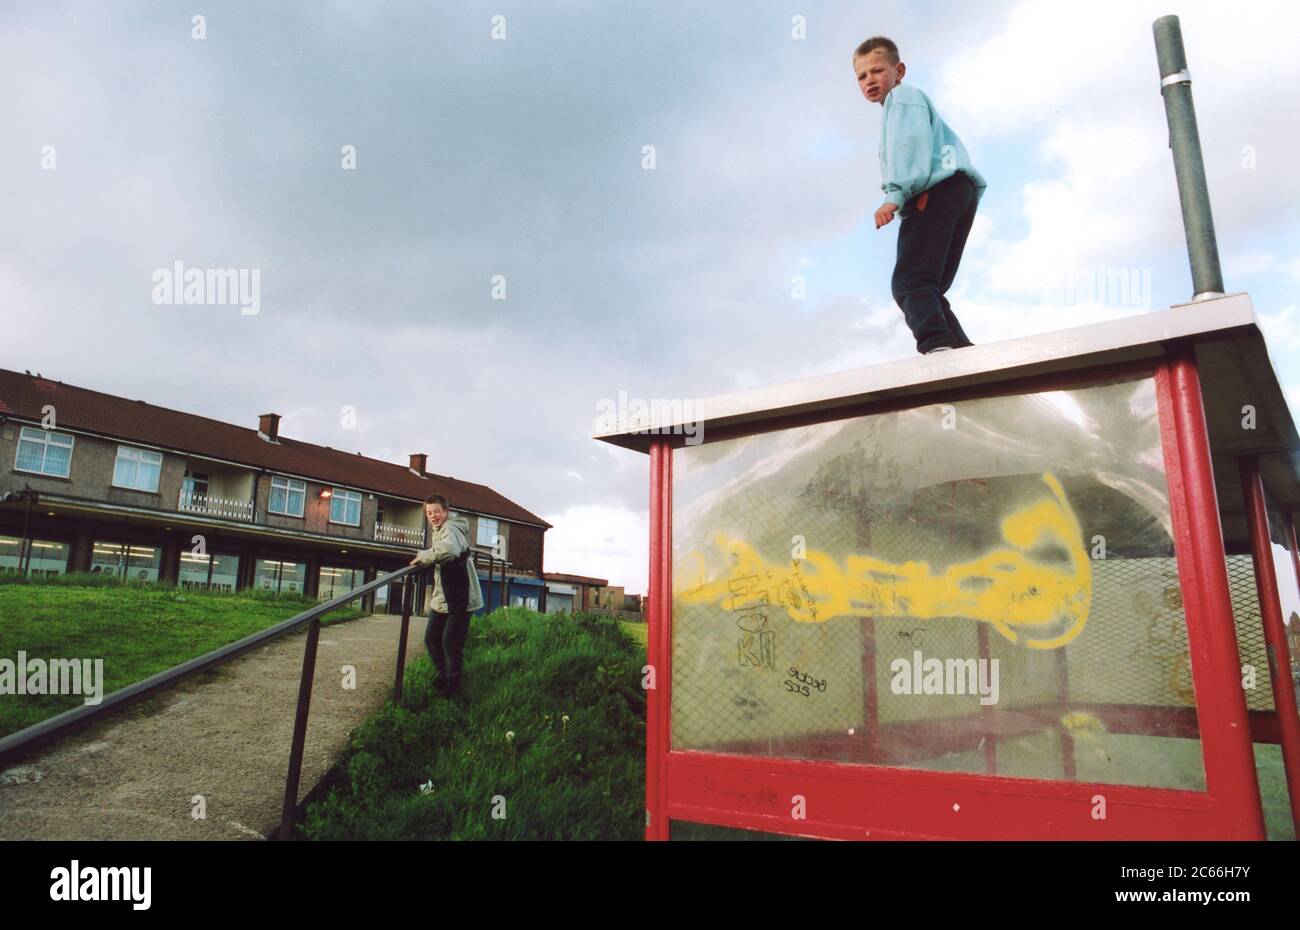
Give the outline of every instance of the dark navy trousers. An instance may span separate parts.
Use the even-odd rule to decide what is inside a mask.
[[[940,346],[958,348],[972,345],[952,310],[945,295],[953,283],[975,215],[978,202],[975,185],[968,175],[958,172],[907,202],[908,216],[900,219],[896,263],[891,282],[892,294],[916,340],[918,352],[923,353]],[[925,202],[924,210],[917,208],[923,197]]]
[[[442,613],[431,610],[426,630],[425,643],[440,678],[446,680],[449,687],[459,688],[463,670],[464,649],[470,622],[469,612]]]

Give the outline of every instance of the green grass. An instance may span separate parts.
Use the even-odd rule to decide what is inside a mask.
[[[300,828],[309,839],[641,839],[644,831],[645,693],[640,685],[645,652],[616,620],[585,614],[544,615],[518,607],[473,619],[466,647],[465,685],[468,701],[465,707],[436,694],[432,664],[424,652],[412,661],[405,678],[403,706],[387,705],[357,728],[331,774],[332,787],[302,813]]]
[[[629,621],[621,621],[620,625],[625,632],[637,643],[644,649],[647,645],[648,627],[646,623],[633,622]]]
[[[124,583],[95,575],[60,577],[49,582],[17,578],[0,578],[0,657],[16,662],[19,649],[30,659],[103,659],[103,696],[272,625],[313,606],[315,602],[296,596],[275,596],[260,592],[229,593],[180,590],[168,585]],[[83,704],[83,695],[6,695],[0,699],[0,736],[6,735]],[[324,622],[338,622],[363,615],[356,607],[333,612]]]

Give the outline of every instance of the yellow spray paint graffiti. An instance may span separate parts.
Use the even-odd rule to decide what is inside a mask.
[[[1052,495],[1018,510],[1001,520],[1000,533],[1006,544],[969,562],[953,564],[941,572],[933,572],[926,561],[891,563],[866,555],[848,555],[841,563],[827,553],[809,548],[803,562],[781,563],[767,561],[746,542],[717,532],[712,544],[731,565],[707,579],[702,567],[709,563],[701,552],[687,553],[685,560],[702,568],[694,577],[674,576],[675,598],[684,605],[716,605],[736,610],[737,581],[759,575],[773,580],[777,590],[789,592],[778,604],[796,622],[822,622],[834,616],[865,616],[930,618],[968,618],[989,624],[1013,644],[1023,636],[1026,648],[1059,649],[1079,636],[1087,622],[1092,596],[1092,572],[1079,523],[1057,478],[1049,472],[1041,476]],[[1033,558],[1031,552],[1056,543],[1068,554],[1068,565]]]

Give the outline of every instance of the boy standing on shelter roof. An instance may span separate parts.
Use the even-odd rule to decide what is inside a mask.
[[[860,88],[867,101],[881,104],[884,109],[879,156],[885,203],[874,213],[877,230],[892,221],[896,210],[901,219],[891,289],[922,354],[972,346],[945,297],[954,279],[976,210],[986,186],[957,135],[943,122],[929,98],[919,89],[901,84],[906,70],[893,40],[876,36],[860,44],[852,60]]]

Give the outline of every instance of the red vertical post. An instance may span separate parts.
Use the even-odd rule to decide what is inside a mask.
[[[1072,782],[1078,779],[1075,745],[1072,734],[1064,725],[1058,724],[1063,778]],[[1062,717],[1069,712],[1069,687],[1068,666],[1065,646],[1055,650],[1055,660],[1057,676],[1057,696]]]
[[[1289,651],[1281,609],[1277,576],[1273,560],[1264,489],[1255,456],[1242,456],[1239,460],[1244,503],[1248,522],[1257,590],[1277,719],[1279,727],[1281,748],[1296,835],[1300,837],[1300,719],[1291,680]]]
[[[997,767],[996,737],[993,732],[992,721],[993,709],[991,705],[981,704],[980,711],[984,730],[983,739],[986,773],[991,775],[996,773]],[[977,626],[977,639],[981,663],[988,663],[990,656],[989,636],[987,624],[980,622]]]
[[[863,640],[863,649],[861,661],[863,677],[863,713],[865,732],[865,759],[860,761],[871,764],[879,764],[879,711],[876,669],[877,662],[874,617],[866,616],[861,618],[861,628]]]
[[[861,664],[863,679],[863,720],[865,731],[865,758],[859,761],[871,764],[879,764],[879,700],[876,670],[877,662],[874,616],[865,616],[860,619],[863,642]],[[867,523],[863,529],[862,538],[863,551],[869,553],[871,549],[871,524]]]
[[[1298,591],[1300,588],[1300,548],[1297,544],[1297,536],[1294,513],[1288,511],[1285,528],[1288,535],[1289,546],[1292,556],[1293,566],[1295,571]],[[1300,633],[1300,629],[1293,629],[1289,631],[1293,636]]]
[[[1220,804],[1236,839],[1265,839],[1265,831],[1246,705],[1240,681],[1239,659],[1227,576],[1226,561],[1198,371],[1190,346],[1179,350],[1156,371],[1157,399],[1180,583],[1185,607],[1191,663],[1207,788]]]
[[[1300,548],[1297,547],[1297,533],[1295,527],[1295,523],[1294,514],[1288,512],[1286,524],[1286,528],[1289,538],[1289,544],[1293,559],[1293,563],[1296,575],[1298,587],[1300,585]]]
[[[645,839],[650,840],[668,840],[666,764],[670,743],[671,615],[671,517],[672,448],[667,441],[652,441],[650,448],[650,547],[649,555],[647,657],[653,687],[647,690],[646,824]]]

